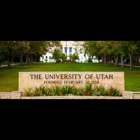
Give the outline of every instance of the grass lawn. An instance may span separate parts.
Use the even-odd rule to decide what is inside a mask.
[[[115,67],[112,65],[107,64],[107,65],[95,63],[49,63],[37,62],[27,66],[28,65],[18,66],[20,65],[12,66],[11,70],[6,67],[1,67],[0,70],[0,92],[9,91],[17,91],[18,89],[18,72],[31,72],[40,71],[44,72],[51,71],[82,71],[94,71],[99,72],[104,71],[109,72],[114,71],[119,72],[124,72],[125,80],[125,90],[128,91],[140,91],[140,68],[133,68],[135,69],[131,71],[129,67],[127,66],[126,66],[123,68],[120,67],[122,66]]]

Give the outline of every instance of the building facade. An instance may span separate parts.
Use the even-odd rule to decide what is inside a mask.
[[[61,41],[62,47],[59,48],[62,52],[66,54],[67,58],[68,59],[69,59],[69,55],[71,54],[78,53],[79,58],[80,59],[75,61],[79,62],[87,62],[89,58],[90,57],[86,54],[85,53],[83,45],[84,42],[82,41],[74,42],[76,41]],[[43,62],[55,62],[54,58],[53,60],[52,57],[52,53],[56,47],[55,46],[48,49],[50,50],[40,57],[40,61]],[[92,59],[93,62],[98,62],[98,60],[96,60]]]

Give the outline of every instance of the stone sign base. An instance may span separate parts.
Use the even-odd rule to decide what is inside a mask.
[[[118,96],[71,96],[73,95],[67,96],[31,96],[33,97],[29,96],[23,96],[23,92],[19,91],[14,91],[12,92],[0,92],[0,99],[140,99],[140,94],[133,94],[133,92],[131,91],[126,91],[122,92],[122,97]],[[135,95],[137,96],[134,96]]]

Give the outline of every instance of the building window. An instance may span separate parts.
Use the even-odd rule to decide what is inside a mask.
[[[46,58],[47,60],[47,55]]]
[[[44,56],[42,56],[42,59],[44,59]]]
[[[63,48],[65,49],[65,53],[67,53],[67,47]]]
[[[69,48],[69,53],[72,53],[72,47]]]
[[[49,59],[51,59],[51,56],[49,56]]]

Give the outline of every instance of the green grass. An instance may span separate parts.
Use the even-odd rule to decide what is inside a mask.
[[[41,72],[54,71],[91,71],[102,72],[100,71],[113,72],[113,71],[120,72],[124,72],[125,79],[125,90],[128,91],[140,91],[140,68],[133,68],[135,69],[131,71],[129,67],[127,66],[126,65],[123,69],[121,66],[115,67],[112,65],[107,64],[107,65],[95,63],[47,63],[37,62],[30,65],[25,65],[21,66],[17,65],[18,66],[12,66],[11,70],[6,67],[1,67],[0,70],[0,92],[9,91],[17,91],[18,89],[18,72],[28,72],[43,71]]]

